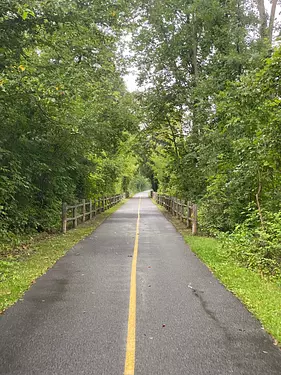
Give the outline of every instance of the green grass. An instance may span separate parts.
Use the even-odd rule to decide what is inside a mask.
[[[173,223],[176,228],[182,235],[185,241],[190,247],[193,252],[200,258],[223,284],[247,306],[248,310],[252,312],[260,321],[267,332],[271,334],[275,339],[275,344],[281,344],[281,280],[269,280],[263,277],[259,274],[242,266],[232,258],[230,258],[227,252],[222,247],[218,239],[200,236],[192,236],[190,230],[186,229],[185,225],[177,219],[173,217],[162,207],[158,206],[167,218]]]
[[[125,202],[121,202],[115,206],[96,217],[95,219],[77,227],[76,229],[70,230],[65,234],[60,234],[45,236],[40,235],[34,238],[25,239],[19,247],[7,249],[1,254],[0,261],[0,313],[16,302],[35,281],[40,276],[44,274],[60,258],[72,247],[98,227],[105,219],[119,208]]]

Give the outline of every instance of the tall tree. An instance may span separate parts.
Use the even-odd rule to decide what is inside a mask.
[[[56,225],[59,219],[59,212],[62,199],[69,201],[103,193],[113,193],[122,178],[122,165],[114,160],[118,154],[119,145],[135,130],[137,121],[134,112],[134,99],[126,91],[117,62],[118,42],[121,36],[123,22],[127,9],[125,3],[121,1],[84,2],[79,0],[63,1],[5,1],[0,4],[0,100],[1,146],[0,169],[1,176],[0,189],[1,222],[4,231],[26,230],[30,228],[45,229]]]
[[[268,38],[270,45],[272,44],[274,30],[275,22],[276,9],[278,1],[279,0],[272,0],[271,3],[271,7],[270,14],[267,14],[264,0],[256,0],[259,13],[260,23],[260,35],[261,39]]]
[[[205,151],[208,147],[205,143],[205,136],[215,124],[211,119],[214,111],[216,94],[225,88],[227,81],[237,80],[243,72],[257,66],[259,62],[258,47],[255,40],[251,39],[248,31],[255,27],[257,20],[253,9],[249,8],[249,1],[233,0],[228,2],[215,0],[209,1],[203,0],[183,1],[179,0],[169,1],[155,1],[151,2],[141,1],[135,19],[133,45],[135,49],[136,63],[140,72],[139,81],[148,87],[143,103],[148,116],[146,129],[170,157],[170,170],[175,171],[176,178],[171,178],[172,191],[182,194],[189,194],[194,199],[202,197],[206,188],[207,158]],[[191,176],[187,182],[185,175]],[[257,59],[252,58],[256,55]]]

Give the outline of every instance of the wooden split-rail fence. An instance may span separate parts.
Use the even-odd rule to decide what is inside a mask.
[[[192,228],[192,234],[195,235],[197,234],[197,205],[190,202],[166,195],[163,195],[153,192],[152,196],[155,201],[160,205],[164,207],[175,216],[181,220],[186,223],[187,228]]]
[[[86,201],[84,198],[81,203],[73,205],[69,205],[63,202],[62,211],[62,232],[65,233],[70,228],[68,227],[75,228],[80,224],[92,219],[97,215],[102,212],[103,212],[112,207],[124,199],[124,194],[115,195],[110,197],[102,197],[97,199]],[[70,222],[72,225],[68,226]]]

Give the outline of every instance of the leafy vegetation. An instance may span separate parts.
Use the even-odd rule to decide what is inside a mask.
[[[199,225],[204,232],[212,235],[234,232],[225,243],[231,253],[237,254],[237,259],[247,266],[274,275],[280,267],[281,252],[278,246],[280,226],[279,214],[281,201],[280,138],[280,91],[281,47],[272,47],[272,40],[276,32],[274,23],[277,1],[271,3],[271,17],[267,13],[264,1],[236,0],[226,2],[218,0],[162,1],[137,1],[137,11],[132,23],[133,34],[132,47],[135,52],[135,64],[139,72],[139,81],[146,89],[138,96],[144,112],[141,159],[149,165],[144,172],[159,191],[199,204]]]
[[[128,163],[123,158],[124,145],[137,129],[138,119],[136,103],[132,95],[127,92],[122,77],[122,64],[118,62],[118,43],[127,8],[124,2],[108,1],[93,2],[71,1],[30,1],[4,0],[0,6],[0,121],[1,127],[0,150],[0,194],[1,224],[0,233],[5,240],[9,239],[21,232],[55,230],[58,226],[62,201],[71,202],[75,200],[120,192],[123,177],[128,175]]]
[[[130,190],[134,193],[135,193],[148,190],[151,188],[151,184],[148,178],[145,178],[143,175],[139,174],[133,178],[130,184]]]

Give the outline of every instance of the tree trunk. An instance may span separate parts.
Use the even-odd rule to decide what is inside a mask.
[[[197,35],[196,28],[195,17],[195,13],[193,13],[192,18],[193,24],[192,29],[193,27],[193,38],[192,57],[192,61],[194,77],[195,85],[197,85],[198,77],[198,64],[197,57],[198,49],[197,51],[198,45]]]
[[[277,0],[272,0],[271,11],[269,27],[269,39],[271,45],[272,43],[274,27],[275,16],[277,3]]]
[[[260,18],[260,35],[263,40],[266,36],[267,32],[267,20],[266,13],[265,9],[264,0],[257,0],[257,4]]]
[[[173,144],[174,146],[175,152],[177,159],[178,161],[179,159],[179,151],[178,149],[176,137],[175,130],[173,127],[173,126],[168,116],[166,116],[169,127],[171,131]]]
[[[258,172],[258,181],[259,179],[258,184],[259,184],[258,186],[258,190],[256,196],[256,201],[260,218],[261,225],[264,230],[264,221],[261,208],[260,201],[260,195],[262,188],[262,186],[260,172]]]

